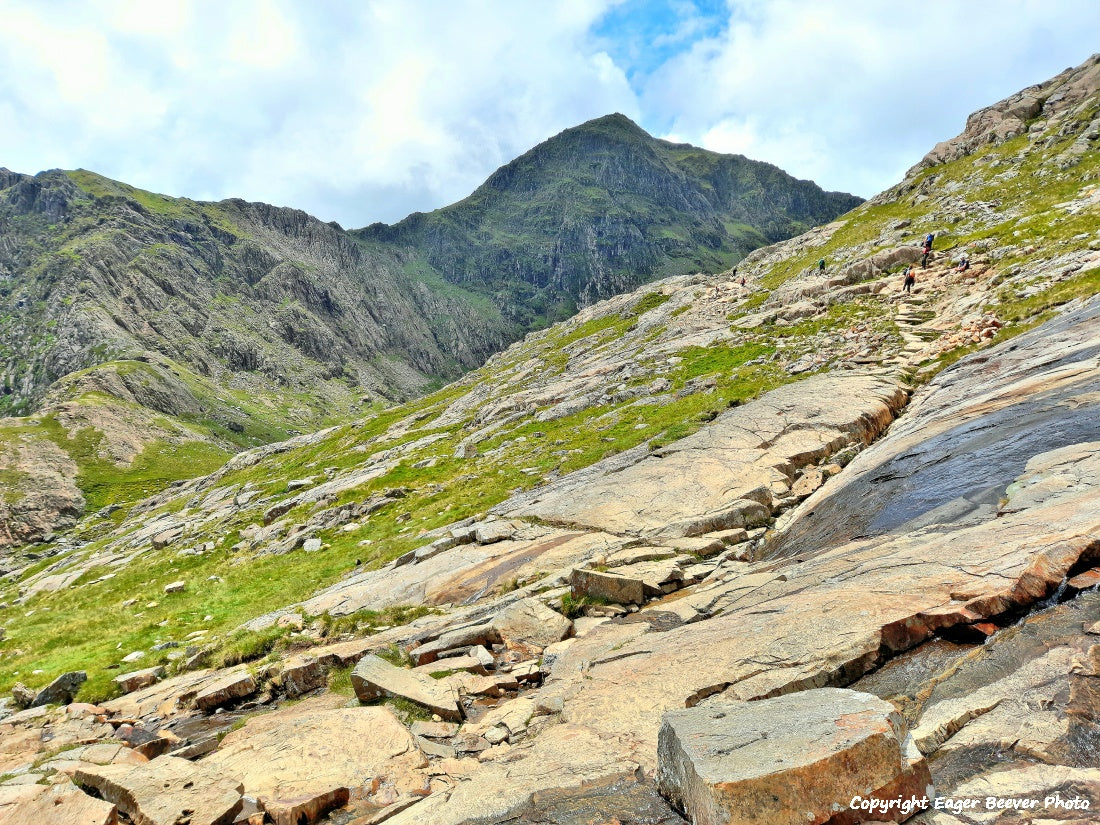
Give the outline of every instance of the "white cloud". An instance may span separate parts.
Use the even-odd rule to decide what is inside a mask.
[[[682,15],[644,43],[615,43],[615,32],[594,33],[609,8],[625,9],[633,0],[522,1],[452,0],[291,3],[284,0],[190,0],[4,1],[5,42],[0,49],[0,165],[32,173],[48,167],[85,167],[145,188],[197,198],[241,197],[295,206],[351,227],[437,207],[465,196],[497,167],[565,127],[620,110],[654,132],[772,162],[824,186],[869,195],[891,183],[937,141],[958,133],[967,113],[1085,58],[1100,20],[1095,0],[884,3],[873,0],[757,1],[730,3],[729,24],[713,37],[713,21],[687,0],[669,0]]]
[[[315,4],[179,2],[165,7],[163,16],[150,12],[155,5],[111,1],[65,6],[63,12],[30,1],[13,3],[5,25],[20,46],[0,53],[0,102],[27,112],[19,129],[0,132],[0,164],[31,173],[45,166],[86,167],[146,188],[199,198],[242,197],[296,206],[352,226],[439,206],[464,196],[498,166],[563,128],[617,109],[638,118],[637,102],[623,72],[591,43],[588,31],[608,4],[599,0],[553,3],[409,3],[380,0],[366,4]]]
[[[979,0],[882,3],[878,0],[750,0],[731,3],[731,23],[720,35],[700,41],[652,74],[643,92],[643,105],[650,117],[679,138],[720,151],[736,151],[775,163],[798,177],[809,177],[826,187],[871,195],[894,182],[935,143],[960,132],[969,113],[1080,62],[1096,47],[1095,32],[1100,29],[1100,5],[1091,0],[1036,2],[1032,0]]]

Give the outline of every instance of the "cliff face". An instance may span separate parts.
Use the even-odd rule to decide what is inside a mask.
[[[798,180],[768,164],[655,139],[618,113],[564,131],[498,170],[466,200],[428,214],[416,214],[393,226],[373,225],[356,234],[417,250],[447,280],[493,296],[506,315],[527,326],[566,314],[659,277],[724,269],[758,246],[789,237],[857,206],[862,200],[847,194],[825,192],[811,182]]]
[[[297,211],[238,201],[204,204],[152,195],[84,172],[47,172],[33,178],[8,174],[0,194],[0,222],[5,243],[0,253],[0,283],[3,287],[3,410],[19,413],[34,409],[51,383],[61,376],[105,362],[155,351],[214,381],[250,383],[276,397],[282,389],[313,392],[346,403],[354,393],[395,398],[412,394],[437,377],[453,377],[479,363],[506,341],[506,326],[490,307],[476,308],[456,290],[443,295],[406,275],[407,258],[393,251],[364,248],[340,230]]]
[[[749,254],[736,275],[674,276],[601,302],[514,344],[459,380],[419,399],[332,428],[238,453],[218,469],[91,518],[26,554],[9,554],[0,588],[5,641],[0,684],[25,701],[68,671],[134,746],[172,753],[138,765],[126,749],[73,750],[61,764],[45,751],[115,734],[79,713],[33,709],[5,718],[0,768],[44,777],[71,768],[77,784],[35,785],[14,803],[30,821],[42,805],[83,804],[109,786],[136,819],[147,787],[181,813],[217,803],[209,818],[234,817],[247,794],[275,821],[341,821],[352,815],[398,823],[527,823],[761,821],[757,799],[773,821],[839,825],[864,820],[853,797],[1036,800],[1034,809],[982,810],[989,823],[1046,823],[1058,797],[1057,821],[1092,822],[1100,802],[1096,755],[1100,738],[1100,464],[1095,424],[1100,414],[1100,157],[1092,137],[1100,106],[1095,57],[1055,82],[1027,127],[912,172],[896,187],[834,222]],[[914,821],[939,825],[949,815],[932,809]],[[169,379],[137,381],[150,394]]]

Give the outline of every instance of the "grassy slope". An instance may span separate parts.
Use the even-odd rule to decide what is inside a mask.
[[[546,423],[527,419],[479,444],[477,459],[454,459],[453,450],[472,427],[441,428],[442,440],[407,453],[387,474],[343,496],[341,500],[362,500],[371,493],[400,485],[412,488],[409,496],[375,512],[359,531],[320,534],[329,546],[320,553],[249,557],[231,551],[246,522],[229,520],[186,541],[214,540],[218,549],[203,556],[178,557],[176,548],[150,550],[107,581],[94,582],[105,570],[94,569],[73,589],[40,596],[0,612],[9,635],[0,664],[0,691],[21,678],[35,685],[72,666],[88,668],[91,678],[82,696],[103,696],[123,654],[203,628],[224,637],[243,620],[302,598],[345,575],[358,562],[376,566],[420,544],[419,532],[482,512],[517,491],[646,441],[654,446],[686,434],[734,400],[744,400],[792,377],[758,360],[778,347],[804,344],[821,331],[876,321],[874,304],[855,299],[831,309],[828,316],[781,329],[747,331],[730,344],[680,350],[681,361],[666,372],[674,392],[695,376],[714,375],[716,393],[694,392],[665,406],[627,408],[628,402],[607,404]],[[612,344],[663,298],[650,292],[630,311],[571,321],[537,335],[488,366],[424,398],[338,428],[320,443],[291,450],[278,458],[225,476],[222,485],[254,484],[266,494],[285,496],[287,479],[360,465],[367,453],[423,438],[431,427],[384,441],[384,434],[400,421],[428,421],[473,387],[536,362],[552,373],[566,370],[570,344],[591,350]],[[1096,152],[1066,172],[1050,172],[1049,158],[1065,146],[1060,144],[1017,164],[1009,159],[1025,144],[1020,139],[922,174],[917,183],[935,175],[931,190],[964,181],[963,198],[971,203],[996,193],[1002,204],[991,221],[961,221],[946,244],[983,240],[1018,248],[997,265],[1006,273],[1029,259],[1028,244],[1039,241],[1045,256],[1081,243],[1081,233],[1096,232],[1095,212],[1071,217],[1056,206],[1100,174]],[[829,261],[846,260],[852,247],[878,237],[897,220],[910,219],[915,236],[939,228],[933,199],[915,201],[907,195],[890,204],[869,204],[856,209],[823,249]],[[1069,276],[1038,296],[1019,298],[1019,278],[989,297],[1000,315],[1032,321],[1067,299],[1099,292],[1098,270]],[[774,287],[814,264],[823,253],[819,247],[763,272],[763,282]],[[103,527],[86,523],[78,534],[93,550],[106,544]],[[190,582],[184,594],[163,596],[162,585],[181,577]],[[0,600],[10,603],[18,593],[18,581],[0,585]],[[21,574],[22,581],[50,563],[46,560]],[[435,466],[417,469],[411,465],[435,456]],[[1010,167],[1019,170],[1009,179],[995,177]],[[161,505],[163,510],[182,506],[178,499]],[[274,640],[266,637],[254,645],[259,651]],[[133,608],[120,606],[130,597],[139,600]],[[42,668],[43,676],[30,676],[31,668]],[[304,519],[307,510],[289,513]]]

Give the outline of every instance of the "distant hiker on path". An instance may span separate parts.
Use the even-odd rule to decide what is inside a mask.
[[[929,252],[932,248],[934,239],[934,233],[929,233],[926,238],[924,244],[924,249]]]
[[[921,268],[927,268],[927,262],[931,252],[934,239],[934,233],[929,233],[924,242],[922,249]]]
[[[905,292],[909,294],[913,285],[915,282],[915,275],[913,274],[911,266],[907,266],[904,272],[904,280],[903,287]]]
[[[968,254],[967,252],[963,252],[958,267],[956,268],[956,272],[964,272],[968,270],[970,265]]]
[[[825,258],[823,258],[819,261],[818,268],[819,272],[824,273],[826,268]]]

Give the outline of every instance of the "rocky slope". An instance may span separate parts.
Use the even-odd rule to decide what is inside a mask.
[[[3,683],[26,708],[0,722],[0,813],[34,823],[43,810],[130,816],[192,812],[191,822],[536,823],[716,821],[846,823],[908,817],[932,824],[1093,821],[1100,801],[1100,470],[1096,423],[1100,398],[1100,154],[1100,55],[1027,93],[1039,106],[1018,128],[986,130],[994,115],[971,119],[956,157],[928,157],[897,187],[836,222],[751,254],[733,275],[674,277],[601,303],[496,355],[481,369],[421,400],[343,425],[239,454],[211,475],[177,484],[115,519],[86,518],[2,579]],[[854,797],[883,803],[912,795],[947,800],[926,812],[849,808]],[[1034,801],[1034,808],[987,809],[985,798]],[[938,236],[928,267],[918,267],[925,233]],[[904,293],[900,271],[916,260],[916,286]],[[99,706],[65,704],[75,689]]]
[[[214,204],[162,197],[83,171],[21,175],[0,169],[0,414],[30,414],[30,418],[0,421],[0,468],[8,490],[0,504],[0,548],[32,542],[71,525],[87,508],[131,501],[121,490],[145,492],[211,470],[235,451],[361,415],[373,405],[411,397],[474,367],[527,330],[669,271],[720,270],[752,249],[834,216],[860,201],[795,180],[769,165],[655,140],[620,115],[569,129],[500,170],[471,197],[444,210],[352,234],[298,211],[232,200]]]

